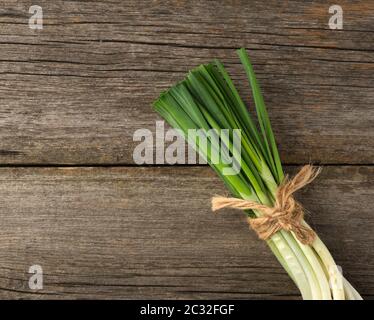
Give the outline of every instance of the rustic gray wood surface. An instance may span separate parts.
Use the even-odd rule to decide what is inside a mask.
[[[226,189],[208,167],[186,166],[136,167],[133,162],[133,133],[140,128],[155,129],[155,121],[160,120],[151,107],[152,101],[194,66],[218,57],[226,65],[244,98],[249,96],[249,88],[234,50],[244,46],[249,50],[269,111],[284,163],[291,165],[310,162],[327,164],[320,178],[300,194],[300,199],[311,212],[308,219],[328,245],[345,274],[366,298],[374,298],[374,216],[372,210],[374,167],[374,90],[374,1],[338,1],[344,10],[344,30],[328,29],[328,4],[324,1],[60,1],[38,1],[44,12],[43,30],[31,30],[28,25],[30,0],[2,0],[0,6],[0,284],[0,298],[299,298],[298,291],[266,247],[248,228],[241,213],[228,211],[214,216],[209,209],[209,197]],[[31,264],[42,264],[44,272],[44,290],[30,291],[28,269]]]
[[[224,194],[225,188],[209,167],[129,168],[87,168],[0,168],[1,209],[0,292],[2,297],[84,298],[295,298],[299,296],[298,291],[266,246],[247,226],[244,214],[230,209],[216,215],[210,211],[210,197],[216,193]],[[301,193],[299,198],[311,212],[308,219],[334,254],[344,273],[365,297],[374,297],[374,254],[372,247],[374,240],[374,217],[372,213],[374,170],[372,166],[326,167],[316,182]],[[28,289],[28,266],[39,263],[44,269],[44,289],[33,293]]]
[[[248,85],[234,49],[243,46],[249,49],[269,110],[280,147],[283,161],[290,163],[302,163],[307,162],[372,164],[374,157],[373,109],[374,63],[374,1],[342,2],[345,11],[344,30],[330,30],[327,24],[330,16],[325,1],[219,1],[220,5],[204,1],[54,1],[41,1],[45,20],[43,30],[30,30],[27,26],[31,1],[3,1],[0,10],[1,35],[0,76],[0,91],[2,107],[0,111],[1,162],[15,164],[73,164],[132,163],[133,133],[137,128],[148,128],[154,131],[156,117],[151,108],[152,102],[160,92],[182,78],[190,68],[219,57],[227,66],[244,96],[249,94]]]

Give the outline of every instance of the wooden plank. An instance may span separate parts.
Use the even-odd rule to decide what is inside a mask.
[[[246,298],[251,299],[298,298],[298,292],[264,244],[247,227],[244,214],[228,210],[216,216],[211,212],[209,201],[212,195],[225,193],[223,185],[208,167],[130,168],[58,168],[0,168],[0,203],[1,207],[0,230],[0,298]],[[320,177],[297,197],[311,212],[308,220],[327,244],[344,273],[366,298],[374,298],[374,253],[372,249],[374,221],[371,202],[374,195],[374,167],[361,166],[325,167]],[[44,289],[33,293],[28,286],[28,267],[34,264],[42,265],[44,273]],[[294,167],[286,170],[292,172]]]
[[[221,58],[231,72],[243,95],[248,96],[247,83],[233,49],[244,46],[249,49],[263,90],[280,146],[282,159],[287,163],[303,163],[308,162],[372,164],[374,157],[373,108],[374,96],[373,83],[374,1],[338,1],[344,11],[344,30],[337,31],[328,29],[328,4],[323,1],[223,1],[213,8],[210,1],[119,1],[38,1],[44,10],[44,30],[32,30],[28,28],[28,9],[32,2],[28,0],[13,1],[3,0],[0,9],[0,164],[131,164],[134,145],[132,137],[136,129],[148,128],[154,131],[155,121],[160,119],[151,109],[151,104],[160,92],[182,78],[188,69],[214,58]]]

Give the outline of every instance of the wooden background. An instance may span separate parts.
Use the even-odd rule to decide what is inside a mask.
[[[240,213],[227,211],[219,215],[211,214],[209,200],[212,195],[226,192],[223,185],[207,166],[165,165],[136,166],[132,159],[134,131],[140,128],[155,129],[155,121],[160,120],[150,106],[160,92],[182,78],[190,68],[218,57],[225,63],[245,99],[249,103],[247,83],[235,52],[238,47],[246,47],[249,51],[262,88],[287,172],[292,172],[300,165],[309,162],[324,164],[324,169],[319,179],[298,197],[311,212],[308,219],[329,247],[345,274],[366,299],[374,298],[374,215],[372,209],[374,194],[374,44],[374,1],[369,1],[182,1],[105,1],[57,1],[1,0],[0,8],[0,298],[198,298],[299,299],[298,291],[267,248],[247,227]],[[34,264],[42,265],[44,273],[44,289],[39,291],[30,291],[28,268]],[[329,5],[339,3],[344,11],[344,30],[329,30]],[[32,30],[28,27],[29,7],[34,4],[42,6],[44,14],[44,30]]]

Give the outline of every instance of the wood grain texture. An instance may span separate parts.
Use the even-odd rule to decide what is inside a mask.
[[[154,131],[155,121],[160,119],[151,109],[152,101],[163,91],[182,78],[190,68],[218,57],[224,62],[247,103],[252,105],[246,80],[234,50],[240,47],[248,48],[267,103],[284,163],[295,164],[312,161],[338,165],[326,167],[320,178],[298,197],[312,213],[308,219],[328,245],[345,274],[366,298],[374,298],[374,253],[372,249],[374,224],[372,210],[374,167],[374,112],[372,107],[374,100],[374,1],[338,1],[344,11],[344,30],[336,31],[328,29],[329,5],[324,1],[256,1],[186,1],[105,0],[101,1],[38,1],[44,12],[44,30],[30,30],[28,26],[30,0],[2,0],[0,6],[0,167],[0,298],[177,298],[241,298],[260,299],[265,298],[298,299],[298,291],[267,248],[247,227],[243,216],[233,210],[214,216],[208,207],[211,195],[225,192],[223,185],[208,167],[132,167],[133,137],[135,130],[145,128]],[[28,286],[28,267],[39,263],[44,269],[44,289],[33,293]]]
[[[374,99],[374,5],[373,1],[338,1],[344,11],[344,31],[335,31],[328,28],[328,4],[324,1],[219,1],[219,5],[209,1],[119,1],[38,1],[44,11],[44,29],[37,31],[28,29],[30,0],[2,0],[0,11],[0,164],[132,164],[133,136],[136,129],[148,128],[154,131],[155,121],[159,119],[151,109],[151,104],[160,92],[182,78],[188,69],[217,57],[225,63],[244,96],[248,96],[247,84],[234,49],[243,46],[249,49],[268,106],[280,147],[283,161],[287,163],[303,163],[307,162],[372,164],[374,157],[373,103]]]
[[[224,193],[225,189],[213,172],[207,167],[129,168],[0,168],[0,202],[1,208],[0,229],[0,298],[177,298],[236,298],[259,299],[266,298],[293,299],[299,297],[297,290],[263,242],[258,240],[253,232],[249,231],[244,217],[240,212],[227,210],[216,216],[210,210],[211,195]],[[374,222],[372,211],[374,168],[370,166],[340,167],[326,167],[317,181],[301,192],[298,198],[311,211],[308,220],[327,244],[344,273],[366,298],[374,298],[374,253],[372,249]],[[44,289],[35,293],[28,288],[28,267],[39,263],[44,269]],[[296,168],[287,168],[291,172]]]

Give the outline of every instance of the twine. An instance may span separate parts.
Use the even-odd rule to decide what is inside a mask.
[[[315,234],[313,230],[308,227],[303,223],[304,211],[303,207],[294,199],[293,194],[297,191],[313,181],[317,177],[321,170],[310,165],[306,165],[291,179],[285,177],[281,185],[277,189],[275,202],[273,207],[268,206],[257,202],[242,199],[217,196],[212,198],[212,211],[216,211],[225,208],[231,208],[245,210],[249,209],[261,212],[261,216],[253,218],[248,218],[248,222],[250,226],[258,235],[260,239],[264,240],[268,239],[277,232],[283,229],[287,231],[292,231],[300,242],[304,244],[311,244],[315,238]]]

